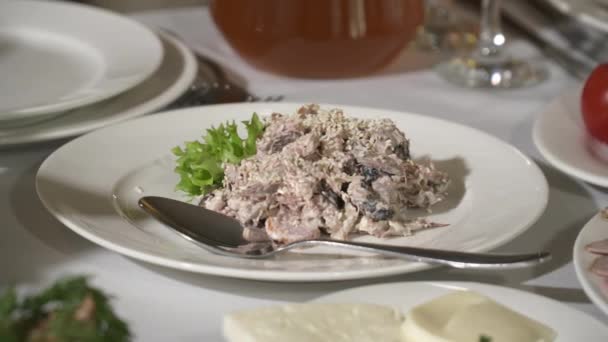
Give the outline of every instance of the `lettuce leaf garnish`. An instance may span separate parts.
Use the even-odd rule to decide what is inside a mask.
[[[245,126],[248,136],[243,140],[238,134],[235,121],[222,124],[215,128],[207,129],[207,133],[203,138],[203,142],[197,141],[185,142],[183,148],[179,146],[172,149],[172,153],[177,157],[175,171],[181,177],[176,189],[192,196],[203,195],[222,185],[224,176],[223,167],[224,163],[238,164],[244,159],[256,154],[256,141],[263,133],[265,127],[257,114],[253,113],[251,120],[242,122]]]

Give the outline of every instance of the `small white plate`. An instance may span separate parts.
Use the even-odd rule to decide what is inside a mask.
[[[608,187],[608,163],[595,156],[590,147],[591,139],[584,126],[580,109],[580,89],[571,89],[556,99],[537,117],[533,130],[533,139],[536,146],[546,160],[561,171],[585,181],[599,186]]]
[[[283,281],[322,281],[374,277],[427,269],[430,265],[371,255],[355,255],[336,250],[312,249],[302,253],[287,253],[270,260],[248,260],[211,254],[189,243],[150,217],[137,206],[137,200],[144,195],[156,195],[184,199],[183,195],[173,191],[179,178],[173,171],[175,162],[170,149],[187,141],[199,139],[206,129],[229,120],[241,121],[250,118],[253,112],[266,116],[273,112],[294,113],[301,104],[289,103],[243,103],[197,107],[150,116],[105,128],[76,139],[57,150],[41,165],[36,181],[38,193],[48,210],[67,226],[86,238],[107,248],[144,261],[189,271],[244,278]],[[436,207],[430,217],[433,221],[449,223],[449,227],[424,231],[409,237],[380,240],[367,236],[361,240],[422,247],[468,251],[486,251],[510,241],[533,224],[544,210],[549,195],[545,178],[535,163],[511,146],[489,135],[465,126],[420,115],[378,109],[324,104],[323,108],[342,107],[347,115],[366,118],[391,118],[410,138],[414,158],[431,155],[439,169],[447,170],[453,181],[448,199]]]
[[[602,218],[599,213],[587,223],[579,233],[575,242],[573,250],[573,261],[577,276],[584,290],[589,297],[602,311],[608,315],[608,278],[603,278],[590,272],[590,267],[593,261],[598,255],[585,251],[585,246],[591,242],[608,239],[608,220]]]
[[[564,304],[542,296],[510,288],[493,285],[469,282],[403,282],[366,286],[340,291],[314,300],[315,302],[334,303],[344,302],[353,303],[360,302],[392,306],[406,313],[414,307],[455,290],[472,290],[484,295],[514,310],[550,327],[556,331],[558,336],[554,342],[572,342],[576,341],[595,342],[605,342],[608,336],[608,327],[589,315],[574,309]]]
[[[142,83],[124,93],[103,101],[66,112],[57,113],[57,117],[21,127],[6,129],[0,129],[0,147],[5,147],[69,137],[80,134],[105,126],[150,113],[163,108],[175,100],[186,91],[196,76],[197,64],[195,56],[184,44],[168,35],[159,34],[163,45],[164,55],[160,67],[147,79]]]
[[[0,73],[2,80],[0,87],[0,125],[9,124],[47,114],[70,109],[111,97],[135,86],[151,75],[161,63],[163,52],[161,43],[155,34],[144,26],[130,19],[93,7],[66,2],[21,0],[0,2]]]

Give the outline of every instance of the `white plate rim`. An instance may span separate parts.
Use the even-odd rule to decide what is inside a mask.
[[[397,289],[407,289],[409,287],[431,287],[449,290],[471,290],[476,291],[493,299],[492,293],[504,294],[510,296],[517,296],[523,299],[527,298],[539,303],[543,303],[562,310],[565,310],[571,314],[579,316],[580,321],[584,320],[603,329],[608,335],[608,327],[597,319],[584,312],[575,309],[562,302],[537,294],[505,286],[475,282],[461,281],[408,281],[400,282],[384,283],[360,286],[334,292],[316,298],[310,301],[314,303],[353,302],[353,298],[360,302],[371,303],[375,303],[373,298],[365,297],[360,293],[397,293]],[[559,336],[559,331],[562,326],[552,326],[558,333],[558,341],[560,341]],[[395,306],[400,306],[399,297],[395,301]],[[400,291],[399,294],[406,296],[408,291]],[[522,312],[520,308],[511,308],[517,311]],[[502,303],[508,306],[508,303]],[[540,317],[532,317],[537,319]]]
[[[166,89],[156,96],[134,106],[125,108],[102,120],[94,122],[87,122],[84,116],[71,128],[55,127],[54,121],[45,121],[34,123],[31,125],[14,128],[18,130],[24,129],[30,133],[7,136],[0,135],[0,148],[4,148],[26,144],[66,138],[82,134],[109,125],[115,124],[130,119],[136,118],[163,108],[175,100],[185,92],[190,86],[196,77],[198,67],[196,58],[194,54],[184,43],[168,34],[158,31],[163,40],[172,45],[179,52],[182,62],[182,69],[176,80],[172,83],[167,85]],[[91,106],[101,105],[104,102],[100,102]],[[35,129],[43,132],[38,131],[32,132]]]
[[[132,32],[136,32],[139,37],[139,41],[145,43],[145,47],[149,54],[139,65],[141,69],[138,73],[130,75],[128,80],[124,80],[111,88],[99,91],[99,82],[89,85],[87,90],[97,90],[88,95],[61,101],[36,105],[26,108],[6,111],[3,116],[18,116],[20,119],[5,119],[10,122],[21,119],[26,119],[36,116],[51,115],[60,111],[65,111],[104,100],[128,90],[141,83],[156,71],[162,62],[163,52],[162,44],[157,35],[145,25],[126,16],[101,8],[85,4],[64,2],[29,0],[3,2],[4,5],[13,6],[39,7],[38,12],[44,12],[46,8],[67,8],[74,11],[78,11],[89,16],[96,16],[117,22],[127,27],[132,27]],[[116,69],[121,69],[109,64],[103,74],[111,74]]]
[[[601,219],[601,214],[598,213],[585,224],[577,236],[573,249],[573,263],[577,277],[584,291],[595,305],[608,315],[608,296],[602,294],[601,290],[589,279],[591,276],[589,269],[589,265],[582,260],[583,254],[588,253],[585,249],[586,241],[584,241],[586,237],[592,230],[595,231],[600,225],[604,225],[606,227],[601,227],[606,230],[605,238],[608,238],[608,220]]]
[[[327,272],[319,276],[317,272],[301,271],[287,274],[281,271],[268,271],[263,273],[258,270],[235,270],[231,268],[178,261],[125,247],[120,244],[99,237],[80,226],[65,215],[56,207],[51,199],[47,199],[45,192],[40,186],[40,181],[49,163],[63,150],[93,135],[101,135],[113,127],[107,127],[72,140],[49,156],[41,165],[36,176],[36,189],[39,197],[47,210],[61,222],[76,233],[101,246],[124,255],[165,267],[175,268],[192,272],[209,274],[244,279],[287,282],[334,281],[353,279],[373,278],[418,271],[435,267],[429,264],[417,263],[408,263],[408,265],[386,266],[382,268],[339,272]],[[446,120],[413,113],[365,107],[334,104],[319,104],[323,107],[342,108],[347,112],[351,109],[369,110],[381,113],[405,114],[419,117],[430,122],[439,122],[450,125],[454,125],[502,145],[518,156],[527,165],[531,167],[530,171],[535,179],[539,181],[538,190],[542,199],[537,205],[529,221],[503,237],[498,243],[481,248],[472,248],[471,251],[480,252],[487,251],[505,244],[511,241],[531,227],[543,213],[548,203],[548,183],[539,167],[527,156],[513,146],[492,135],[468,126]],[[209,107],[202,106],[159,113],[155,115],[169,117],[173,115],[178,116],[182,113]],[[257,105],[263,106],[265,104],[229,104],[211,105],[214,107],[229,108],[233,107]],[[288,107],[294,109],[300,107],[301,103],[283,103],[279,106]]]
[[[563,101],[569,100],[565,97],[571,93],[568,92],[563,95],[559,96],[547,105],[538,115],[534,123],[532,136],[534,144],[544,158],[555,167],[565,173],[595,185],[604,187],[608,187],[608,177],[602,177],[589,172],[580,166],[565,162],[546,144],[548,144],[543,137],[543,132],[550,123],[555,121],[557,116],[557,120],[564,120],[567,116],[567,108],[563,105]],[[579,134],[584,134],[581,127],[570,125],[572,132],[582,132]],[[572,91],[576,92],[580,92],[580,88]]]

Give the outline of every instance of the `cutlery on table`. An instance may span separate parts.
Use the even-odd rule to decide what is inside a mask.
[[[430,249],[412,247],[327,239],[319,239],[305,240],[283,245],[278,245],[272,242],[252,243],[243,238],[243,228],[238,221],[225,215],[191,204],[163,197],[147,196],[142,198],[137,202],[142,209],[175,231],[181,236],[210,252],[226,256],[254,259],[261,259],[268,258],[295,248],[315,246],[323,246],[343,248],[364,252],[371,252],[393,257],[398,257],[411,261],[445,265],[457,268],[515,268],[532,266],[550,260],[551,256],[550,252],[540,252],[525,254],[499,254],[477,253]]]
[[[560,14],[543,1],[528,1],[518,0],[504,2],[504,11],[512,26],[539,48],[547,58],[551,59],[573,76],[579,79],[586,79],[595,66],[606,58],[608,54],[604,37],[604,33],[584,26],[572,18]]]
[[[277,102],[283,99],[283,95],[261,96],[263,97],[256,96],[247,91],[244,87],[233,81],[228,75],[225,69],[211,59],[197,52],[190,48],[197,60],[198,68],[197,76],[188,91],[170,105],[169,109],[181,108],[209,104],[244,102]],[[177,39],[183,41],[176,33],[167,29],[162,30]]]

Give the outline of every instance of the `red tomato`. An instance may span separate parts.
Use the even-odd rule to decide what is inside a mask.
[[[594,69],[586,81],[583,89],[581,103],[581,108],[585,125],[592,136],[601,142],[608,143],[608,64],[601,64]]]

